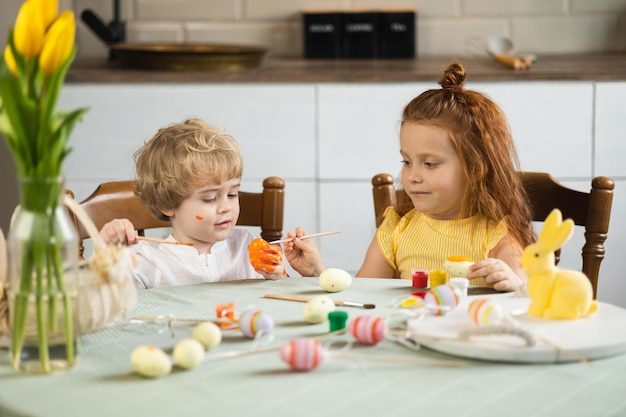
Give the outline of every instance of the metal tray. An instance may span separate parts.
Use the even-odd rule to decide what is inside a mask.
[[[267,49],[259,47],[232,45],[202,44],[125,43],[110,45],[111,51],[122,67],[155,70],[186,71],[222,71],[255,68],[259,66]]]

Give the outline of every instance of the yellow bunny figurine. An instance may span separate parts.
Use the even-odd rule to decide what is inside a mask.
[[[528,290],[531,301],[528,311],[528,315],[554,319],[570,319],[583,318],[597,311],[599,305],[593,298],[593,290],[590,282],[586,275],[578,271],[556,268],[554,251],[561,247],[571,236],[574,230],[574,222],[570,219],[562,220],[562,214],[558,209],[554,209],[545,220],[543,228],[536,242],[526,247],[521,260],[522,267],[529,276],[528,283]]]

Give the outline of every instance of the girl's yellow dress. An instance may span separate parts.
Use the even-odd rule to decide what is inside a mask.
[[[487,258],[490,250],[494,248],[501,239],[506,236],[508,231],[505,218],[498,223],[488,220],[481,216],[475,216],[464,219],[450,220],[439,220],[433,219],[413,209],[401,218],[392,206],[385,210],[383,221],[376,233],[378,243],[384,256],[391,266],[400,273],[400,277],[404,279],[411,279],[412,269],[421,268],[429,270],[444,270],[444,262],[450,256],[464,256],[475,262]],[[489,287],[482,277],[471,281],[471,285]]]

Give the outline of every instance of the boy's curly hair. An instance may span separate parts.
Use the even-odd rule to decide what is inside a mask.
[[[243,164],[240,148],[235,140],[223,131],[209,126],[201,120],[193,118],[161,129],[134,154],[136,169],[135,193],[157,219],[168,221],[169,217],[163,214],[163,210],[175,209],[192,194],[193,189],[208,183],[218,183],[242,176]]]

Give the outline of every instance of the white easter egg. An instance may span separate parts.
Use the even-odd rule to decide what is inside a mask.
[[[327,320],[328,314],[329,313],[335,310],[335,305],[333,301],[330,297],[324,295],[320,295],[312,298],[305,305],[303,311],[303,316],[305,321],[312,324],[320,323]]]
[[[200,342],[203,346],[205,350],[208,350],[219,345],[222,340],[222,333],[220,328],[215,324],[211,322],[202,322],[195,326],[192,333],[192,337]]]
[[[338,292],[343,290],[347,288],[351,285],[352,281],[352,276],[347,272],[341,269],[337,268],[328,268],[321,273],[319,279],[319,284],[325,291],[330,292]]]
[[[204,345],[194,338],[187,338],[178,342],[173,349],[173,353],[174,362],[179,366],[186,369],[191,369],[201,363],[205,355]]]
[[[166,353],[158,347],[151,345],[141,345],[134,349],[130,359],[133,370],[144,377],[155,378],[169,374],[171,372],[172,362]]]
[[[474,264],[474,262],[468,261],[454,261],[446,260],[444,264],[444,269],[449,273],[451,277],[462,277],[467,278],[469,271],[469,267]]]

